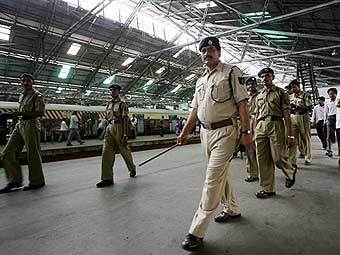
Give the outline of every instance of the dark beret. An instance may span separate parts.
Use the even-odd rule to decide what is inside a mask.
[[[267,73],[272,73],[270,74],[274,75],[274,71],[270,68],[266,67],[268,68],[264,68],[261,70],[260,71],[258,74],[258,77],[261,77],[261,75]]]
[[[25,78],[23,77],[29,77],[33,82],[34,80],[34,79],[33,75],[26,73],[25,73],[21,75],[20,78],[21,79]]]
[[[221,48],[220,46],[219,39],[216,37],[207,37],[205,38],[204,38],[200,41],[199,46],[199,50],[200,52],[203,47],[211,46],[215,46],[217,50],[219,50],[220,52]]]
[[[252,76],[248,77],[245,79],[245,84],[252,82],[252,83],[255,82],[256,82],[256,78]]]
[[[291,81],[288,86],[290,87],[294,85],[299,85],[299,81],[296,79],[295,79]]]
[[[117,84],[113,84],[109,86],[110,91],[111,90],[116,89],[121,90],[121,86]]]

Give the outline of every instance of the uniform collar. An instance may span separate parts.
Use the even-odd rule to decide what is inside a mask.
[[[265,86],[262,91],[262,93],[273,91],[276,91],[277,89],[277,88],[273,83],[271,87],[269,90],[266,90]]]
[[[121,100],[119,96],[116,98],[112,98],[111,102],[114,103],[120,102]]]
[[[255,92],[254,94],[250,93],[250,96],[253,97],[259,94],[259,91]]]
[[[31,88],[27,90],[25,90],[21,93],[24,95],[29,94],[31,94],[35,91],[33,90],[35,89]]]
[[[205,76],[206,74],[210,74],[214,72],[215,70],[217,71],[221,71],[223,67],[223,64],[220,60],[219,62],[216,66],[212,71],[209,71],[208,67],[206,67],[206,68],[203,75]]]

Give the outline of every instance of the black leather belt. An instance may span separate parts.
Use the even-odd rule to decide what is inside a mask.
[[[275,121],[282,120],[282,117],[276,116],[266,115],[268,116],[263,117],[258,120],[259,121],[263,120],[264,121]]]
[[[210,123],[203,123],[203,122],[201,123],[204,129],[212,130],[227,126],[233,125],[233,122],[231,118],[227,119],[217,122],[209,124]]]

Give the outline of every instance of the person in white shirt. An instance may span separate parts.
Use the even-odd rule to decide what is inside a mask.
[[[327,149],[327,145],[326,134],[324,127],[324,117],[325,101],[325,97],[322,96],[318,98],[318,102],[319,104],[314,107],[312,115],[312,120],[316,128],[317,132],[317,134],[322,144],[323,149],[325,150]]]
[[[333,153],[331,148],[331,144],[336,142],[335,141],[336,117],[337,109],[335,102],[337,95],[337,89],[335,88],[329,88],[327,92],[329,96],[330,100],[330,102],[326,103],[325,107],[325,111],[324,115],[325,123],[327,127],[327,150],[326,154],[328,157],[332,157]]]
[[[74,111],[72,114],[70,121],[70,130],[66,146],[70,146],[72,145],[71,142],[74,136],[79,143],[79,144],[83,144],[85,142],[81,140],[80,134],[78,130],[78,123],[79,121],[77,116],[77,112]]]
[[[60,130],[60,135],[58,141],[60,144],[63,140],[67,140],[67,137],[68,127],[66,123],[65,118],[63,118],[61,123]]]

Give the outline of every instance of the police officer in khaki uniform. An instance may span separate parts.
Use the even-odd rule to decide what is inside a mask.
[[[257,75],[263,80],[264,88],[257,97],[256,120],[257,121],[255,131],[256,150],[260,176],[260,185],[262,189],[261,191],[256,193],[257,198],[267,198],[276,195],[275,190],[275,185],[274,164],[283,171],[286,176],[286,181],[285,185],[288,189],[293,186],[295,182],[296,169],[293,169],[292,165],[288,159],[287,142],[289,148],[296,142],[292,133],[290,115],[290,104],[288,95],[283,89],[276,86],[272,83],[274,76],[274,71],[270,68],[264,68]],[[284,117],[285,123],[282,121]],[[285,126],[287,130],[285,132]]]
[[[136,167],[133,161],[132,155],[130,149],[128,145],[128,131],[129,127],[128,110],[127,104],[120,99],[120,93],[121,87],[116,84],[109,86],[109,88],[111,91],[112,100],[107,104],[106,109],[106,117],[110,123],[107,128],[104,138],[104,143],[102,153],[102,169],[101,182],[97,183],[96,187],[100,188],[113,185],[113,168],[115,157],[116,152],[120,152],[127,166],[130,173],[130,177],[136,177]]]
[[[23,91],[19,99],[19,107],[18,112],[9,113],[12,116],[17,116],[21,117],[1,154],[2,162],[9,182],[6,187],[0,190],[0,193],[4,193],[19,189],[22,187],[22,173],[20,163],[17,157],[25,146],[27,151],[27,155],[29,174],[29,184],[23,188],[24,191],[41,188],[41,187],[45,186],[44,174],[43,176],[40,143],[40,123],[38,118],[44,116],[45,106],[42,95],[32,87],[34,80],[33,76],[29,74],[23,74],[20,78],[22,83]]]
[[[200,42],[199,47],[203,61],[207,68],[202,77],[198,79],[192,104],[192,109],[187,122],[178,138],[178,144],[184,144],[185,143],[191,130],[199,118],[203,127],[200,132],[202,145],[208,161],[206,176],[203,188],[201,200],[198,208],[195,214],[188,234],[182,243],[182,248],[186,250],[197,250],[201,248],[203,243],[203,238],[207,230],[208,224],[215,210],[221,201],[223,206],[223,211],[214,217],[216,222],[226,222],[241,215],[239,206],[234,195],[229,174],[229,162],[237,148],[238,143],[243,144],[248,150],[252,145],[252,139],[249,124],[247,100],[248,96],[245,86],[240,83],[243,81],[241,71],[236,67],[232,67],[219,61],[221,51],[219,40],[215,37],[207,37]],[[241,125],[240,129],[236,118],[240,115]]]
[[[256,98],[258,94],[256,78],[254,77],[248,77],[245,81],[246,86],[249,94],[248,104],[249,114],[250,124],[250,128],[253,136],[254,134],[254,123],[256,104]],[[258,165],[256,155],[255,143],[253,143],[253,147],[249,150],[247,151],[246,156],[247,154],[246,161],[246,168],[248,175],[248,177],[244,180],[247,182],[253,182],[258,181]]]
[[[290,82],[289,86],[293,92],[290,96],[291,113],[292,131],[295,138],[302,141],[297,142],[298,144],[302,144],[303,151],[303,155],[305,155],[305,164],[310,165],[312,160],[311,153],[311,131],[309,113],[312,109],[313,105],[311,95],[307,92],[301,91],[299,81],[295,79]],[[297,145],[293,145],[289,150],[290,153],[289,158],[294,167],[297,167],[296,163],[297,155]]]
[[[299,136],[296,137],[295,135],[295,141],[297,144],[297,148],[298,148],[300,153],[299,157],[302,158],[306,157],[304,155],[305,148],[304,150],[304,144],[302,142],[302,138],[301,140]],[[294,93],[291,86],[289,85],[288,85],[284,87],[289,96],[290,99],[290,96]],[[293,165],[294,167],[298,167],[295,165],[295,166]]]

